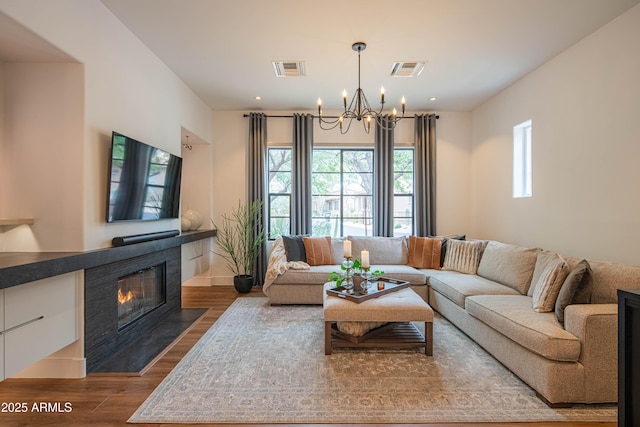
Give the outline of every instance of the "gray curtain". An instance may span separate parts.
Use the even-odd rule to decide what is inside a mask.
[[[264,223],[266,203],[265,204],[266,188],[265,176],[267,157],[267,119],[266,114],[260,113],[250,113],[249,118],[248,163],[248,200],[253,201],[257,200],[262,202],[263,206],[262,218],[256,230],[256,235],[264,230]],[[266,241],[262,246],[255,265],[255,281],[256,285],[261,286],[264,282],[267,267],[266,248]]]
[[[293,114],[293,134],[292,157],[292,185],[291,208],[291,234],[311,234],[312,230],[311,162],[313,146],[313,115],[309,114]]]
[[[436,235],[436,124],[437,118],[435,114],[415,115],[414,141],[415,157],[415,186],[414,190],[415,198],[415,236],[429,236]]]
[[[374,173],[373,203],[374,207],[373,216],[373,234],[376,236],[393,236],[394,177],[393,165],[394,163],[394,129],[384,129],[391,127],[391,117],[386,115],[376,120],[375,129],[374,154]]]

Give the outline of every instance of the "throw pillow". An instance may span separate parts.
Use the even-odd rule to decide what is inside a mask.
[[[307,262],[310,266],[321,265],[331,265],[335,264],[332,249],[331,239],[330,235],[325,237],[302,237],[305,248]]]
[[[568,273],[568,265],[564,259],[560,255],[551,253],[540,253],[536,262],[533,276],[537,280],[530,285],[534,287],[532,303],[534,311],[539,312],[550,312],[554,310],[557,297]]]
[[[503,243],[495,241],[488,241],[483,253],[481,253],[481,260],[477,270],[477,274],[482,277],[499,283],[512,288],[525,295],[530,287],[539,249],[521,247],[516,245]]]
[[[297,261],[301,261],[306,262],[306,252],[303,240],[302,238],[306,236],[299,235],[294,236],[282,236],[284,246],[287,259],[288,262]]]
[[[447,251],[442,269],[445,270],[450,270],[468,274],[476,274],[482,249],[484,246],[484,241],[475,241],[449,240],[447,243]]]
[[[442,247],[442,243],[443,239],[439,238],[434,238],[410,236],[409,239],[409,258],[408,265],[415,268],[423,269],[433,269],[440,270],[440,258]]]
[[[561,288],[555,304],[555,318],[562,324],[564,324],[564,312],[567,306],[571,304],[584,304],[589,303],[592,290],[592,281],[590,280],[591,272],[591,268],[588,262],[583,259],[576,266],[568,275]]]
[[[448,235],[446,236],[428,236],[430,237],[437,238],[441,238],[442,240],[441,250],[440,263],[440,267],[444,266],[444,261],[446,254],[447,241],[451,239],[458,240],[466,240],[466,235]]]

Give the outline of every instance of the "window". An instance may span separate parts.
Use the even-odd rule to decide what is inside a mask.
[[[334,237],[353,235],[372,235],[372,212],[373,174],[373,150],[341,149],[314,149],[312,163],[312,234],[320,236],[327,235]]]
[[[318,236],[373,235],[373,149],[330,149],[318,148],[313,150],[312,167],[312,234]],[[280,236],[290,234],[291,198],[292,184],[292,148],[268,148],[268,192],[267,223],[269,239],[275,239]],[[394,152],[394,236],[404,236],[413,234],[414,224],[414,151],[410,148],[398,148]]]
[[[413,149],[394,149],[394,236],[407,236],[413,234],[413,223],[414,201],[413,195],[414,181],[414,153]]]
[[[532,197],[532,122],[529,120],[513,127],[513,198]]]
[[[268,148],[268,235],[269,239],[275,239],[280,236],[290,234],[290,226],[292,175],[292,150],[289,148]]]

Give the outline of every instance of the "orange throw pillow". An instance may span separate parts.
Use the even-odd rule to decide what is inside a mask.
[[[305,247],[307,262],[310,266],[321,265],[331,265],[335,264],[333,255],[331,239],[330,235],[325,237],[303,237],[303,243]]]
[[[442,238],[433,238],[410,236],[409,239],[409,260],[408,265],[416,268],[433,269],[440,270],[440,261],[442,246]]]

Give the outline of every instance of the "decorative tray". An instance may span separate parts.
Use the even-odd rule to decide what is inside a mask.
[[[399,280],[382,277],[371,281],[371,286],[366,294],[354,288],[349,294],[343,287],[330,288],[326,290],[327,295],[334,296],[349,300],[358,303],[371,299],[409,287],[410,283],[406,281]]]

